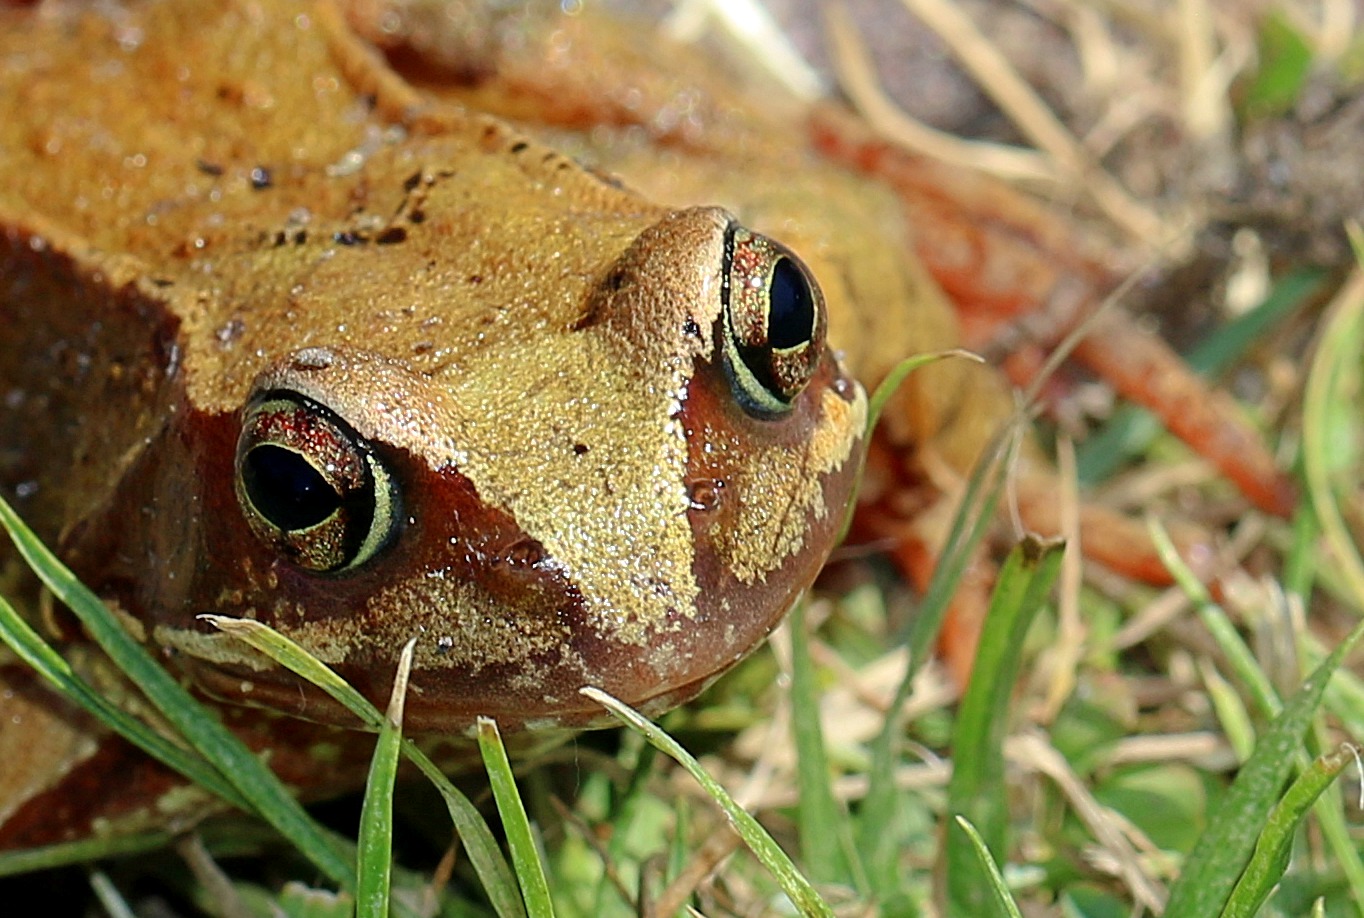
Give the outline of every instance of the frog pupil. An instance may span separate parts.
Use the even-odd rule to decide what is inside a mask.
[[[803,273],[789,258],[781,257],[774,264],[769,286],[768,344],[773,348],[783,350],[808,344],[812,338],[815,321],[815,303],[813,294]]]
[[[327,520],[341,506],[341,497],[319,472],[299,453],[280,446],[261,444],[250,450],[243,463],[242,478],[247,495],[260,514],[281,530],[288,532],[306,529]]]

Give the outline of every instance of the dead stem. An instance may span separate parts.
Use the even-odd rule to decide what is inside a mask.
[[[1083,549],[1081,541],[1080,506],[1074,447],[1067,438],[1058,443],[1058,471],[1061,529],[1067,548],[1063,558],[1058,591],[1058,617],[1055,641],[1039,662],[1042,672],[1049,674],[1045,697],[1036,715],[1037,722],[1051,724],[1075,689],[1088,630],[1080,609],[1080,591],[1083,574]]]
[[[1067,180],[1078,182],[1112,222],[1147,247],[1162,250],[1180,238],[1182,229],[1132,197],[1117,181],[1094,162],[1090,154],[992,43],[951,0],[901,0],[902,5],[937,33],[976,81],[1027,138],[1054,160]]]
[[[883,92],[865,45],[859,37],[848,12],[840,5],[832,4],[825,8],[825,22],[840,83],[854,105],[880,134],[893,144],[935,159],[956,164],[1007,180],[1038,183],[1054,188],[1060,181],[1060,176],[1049,159],[1036,151],[1002,144],[968,140],[929,127],[903,111]]]
[[[1159,853],[1159,848],[1126,819],[1097,801],[1058,751],[1039,734],[1031,732],[1009,738],[1005,746],[1010,759],[1050,778],[1070,803],[1075,813],[1090,830],[1105,852],[1112,856],[1116,873],[1132,893],[1134,900],[1158,915],[1163,909],[1167,893],[1162,883],[1148,873],[1137,848],[1148,854]]]

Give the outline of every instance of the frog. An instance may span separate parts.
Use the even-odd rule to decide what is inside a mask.
[[[359,782],[371,741],[329,697],[205,622],[206,614],[254,619],[285,633],[378,703],[386,698],[403,644],[416,639],[404,728],[417,735],[464,736],[485,715],[510,732],[552,736],[605,722],[578,689],[593,684],[655,716],[692,698],[757,646],[812,583],[839,539],[868,455],[855,531],[894,537],[907,570],[929,571],[952,502],[942,469],[966,470],[1015,408],[1008,383],[992,369],[949,359],[917,371],[895,394],[870,442],[867,395],[906,355],[954,347],[964,333],[942,288],[915,254],[924,236],[900,188],[851,164],[867,147],[835,151],[828,124],[847,142],[856,129],[771,89],[750,87],[686,49],[663,55],[579,7],[216,1],[0,9],[0,320],[0,492],[126,625],[305,796]],[[158,825],[180,782],[49,694],[14,659],[0,656],[0,851]],[[99,654],[3,555],[19,599],[76,666],[99,671]],[[1031,521],[1047,526],[1054,481],[1034,446],[1024,444],[1016,471]],[[1132,526],[1108,519],[1112,554],[1132,555]]]
[[[76,8],[6,11],[4,277],[6,495],[71,568],[192,684],[213,698],[277,710],[312,723],[355,724],[328,696],[203,622],[206,612],[255,619],[291,637],[373,699],[385,697],[405,641],[417,639],[404,724],[411,733],[466,734],[483,715],[510,731],[565,731],[605,719],[577,689],[593,684],[657,715],[689,698],[756,646],[813,579],[835,542],[861,455],[867,398],[827,344],[828,309],[812,269],[790,248],[715,205],[660,206],[504,121],[467,107],[444,106],[410,128],[392,118],[379,61],[327,6],[148,4],[105,13]],[[31,696],[0,740],[12,767],[0,838],[24,846],[50,840],[21,829],[51,794],[109,766],[79,731],[52,759],[22,748],[47,719]],[[23,678],[10,662],[3,678],[11,694]]]

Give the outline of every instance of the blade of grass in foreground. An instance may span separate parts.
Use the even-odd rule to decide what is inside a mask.
[[[506,833],[515,869],[530,918],[552,918],[554,911],[538,848],[514,779],[510,764],[495,721],[491,718],[479,717],[477,724],[479,745],[496,805]]]
[[[357,873],[356,918],[388,918],[392,863],[393,795],[401,745],[403,712],[415,643],[415,637],[405,645],[401,653],[389,707],[373,755],[362,806],[357,852]]]
[[[1250,861],[1238,880],[1221,918],[1251,918],[1256,915],[1282,877],[1287,867],[1296,829],[1321,794],[1349,763],[1355,761],[1358,751],[1355,747],[1346,745],[1327,755],[1318,758],[1293,783],[1269,815],[1257,841]]]
[[[1009,892],[998,866],[977,830],[965,817],[958,815],[954,818],[956,824],[968,840],[987,881],[984,885],[988,889],[993,906],[992,913],[1010,918],[1022,918],[1021,912]]]
[[[1194,604],[1200,619],[1213,637],[1233,670],[1263,716],[1270,718],[1277,716],[1283,708],[1280,698],[1266,675],[1226,614],[1184,562],[1164,529],[1152,516],[1148,521],[1148,528],[1158,552],[1177,582]],[[1337,857],[1341,870],[1355,891],[1364,890],[1364,867],[1349,834],[1341,807],[1332,805],[1333,791],[1328,787],[1315,808],[1322,833]],[[1226,733],[1243,760],[1252,752],[1253,739],[1244,743],[1245,753],[1233,732],[1244,710],[1239,697],[1228,691],[1222,699],[1213,694],[1213,701]],[[1310,733],[1297,758],[1300,768],[1308,767],[1309,751],[1318,751],[1321,747]],[[1343,671],[1336,674],[1335,682],[1342,682],[1349,672]],[[1305,647],[1299,652],[1309,659],[1314,657]],[[1325,697],[1327,706],[1332,703],[1329,686]],[[1246,736],[1253,733],[1247,726]],[[1322,654],[1315,654],[1318,663]]]
[[[1164,918],[1204,918],[1221,912],[1258,839],[1267,814],[1276,805],[1280,791],[1302,747],[1303,737],[1320,703],[1330,677],[1364,634],[1364,623],[1359,624],[1304,683],[1298,692],[1287,702],[1279,716],[1263,731],[1254,751],[1223,796],[1172,889]]]
[[[606,707],[611,714],[642,735],[654,746],[683,766],[725,813],[744,842],[774,878],[801,915],[833,918],[833,911],[754,817],[736,803],[718,782],[684,749],[662,729],[619,700],[599,689],[589,686],[580,690],[581,694]]]
[[[175,838],[170,832],[155,831],[122,837],[90,839],[25,850],[0,853],[0,877],[15,875],[62,866],[158,850],[169,846]]]
[[[983,364],[983,358],[973,352],[955,348],[942,351],[920,354],[905,358],[897,363],[879,384],[868,400],[868,409],[864,433],[865,440],[870,441],[884,408],[909,375],[917,369],[945,358],[959,357]],[[840,544],[845,540],[855,515],[856,501],[850,501],[835,544]],[[856,471],[852,491],[854,495],[859,492],[866,462],[865,453]]]
[[[1247,689],[1258,711],[1266,717],[1273,717],[1280,712],[1280,702],[1274,689],[1249,647],[1243,641],[1223,609],[1215,603],[1207,588],[1183,560],[1163,524],[1153,515],[1148,515],[1147,528],[1157,552],[1166,568],[1193,604],[1201,620],[1224,654],[1233,671]]]
[[[1364,611],[1364,564],[1335,496],[1340,485],[1335,479],[1343,470],[1332,467],[1340,451],[1336,446],[1340,426],[1358,422],[1358,404],[1346,385],[1351,373],[1358,373],[1359,355],[1364,349],[1364,267],[1357,267],[1333,302],[1319,334],[1318,351],[1312,362],[1303,399],[1303,467],[1307,490],[1336,570],[1348,587],[1357,610]],[[1358,262],[1364,263],[1359,230],[1351,234]],[[1351,481],[1341,489],[1352,489],[1355,482]]]
[[[854,852],[850,852],[849,820],[835,799],[820,721],[814,666],[810,657],[809,638],[806,628],[806,603],[799,602],[787,621],[791,637],[792,675],[791,685],[792,729],[795,746],[799,785],[797,813],[802,861],[815,882],[857,886],[853,865]]]
[[[927,659],[974,550],[979,545],[992,522],[1003,489],[1011,426],[997,434],[982,452],[955,513],[948,539],[921,603],[909,641],[910,657],[907,669],[889,709],[881,730],[873,743],[868,792],[864,800],[858,827],[858,844],[872,888],[880,898],[896,896],[901,884],[899,839],[893,829],[897,817],[899,791],[895,784],[895,769],[903,726],[900,714],[910,695],[915,675]]]
[[[526,913],[516,879],[483,816],[466,796],[454,786],[435,763],[409,738],[401,743],[403,754],[431,781],[443,798],[457,832],[499,918],[524,918]],[[334,672],[294,642],[259,622],[215,616],[204,616],[205,620],[264,654],[325,691],[371,728],[380,729],[384,718],[378,709]]]
[[[75,701],[105,725],[155,758],[231,804],[248,811],[250,806],[207,761],[164,737],[149,726],[106,700],[98,691],[77,676],[63,657],[48,645],[8,601],[0,596],[0,639],[12,649],[17,656],[51,684],[64,696]]]
[[[1364,561],[1344,519],[1342,501],[1355,501],[1350,509],[1356,516],[1359,508],[1356,487],[1361,458],[1357,434],[1360,373],[1364,366],[1364,276],[1357,264],[1364,262],[1364,245],[1358,225],[1348,226],[1357,267],[1333,301],[1318,332],[1318,344],[1303,399],[1301,464],[1307,501],[1295,522],[1293,588],[1299,596],[1310,596],[1310,577],[1319,571],[1325,584],[1340,583],[1338,591],[1359,613],[1364,613]],[[1332,784],[1315,807],[1323,834],[1335,854],[1350,888],[1357,913],[1364,916],[1364,859],[1346,824],[1344,807],[1338,805],[1339,788]],[[1326,707],[1358,737],[1364,710],[1358,680],[1346,669],[1334,678],[1326,696]],[[1302,634],[1298,643],[1308,658],[1320,658],[1310,634]]]
[[[966,817],[980,834],[981,842],[997,858],[1007,850],[1008,803],[1004,778],[1003,743],[1007,727],[1011,695],[1021,665],[1024,640],[1037,611],[1042,607],[1059,572],[1064,543],[1026,537],[1010,554],[1002,568],[983,627],[971,680],[959,709],[953,737],[953,770],[948,789],[948,813]],[[991,886],[981,874],[973,840],[964,836],[960,827],[949,826],[944,854],[947,867],[948,914],[970,918],[983,914]]]
[[[8,503],[0,499],[0,524],[8,531],[18,551],[51,592],[74,613],[101,648],[199,754],[210,763],[260,817],[271,824],[332,881],[352,890],[356,880],[353,865],[275,776],[220,720],[199,703],[128,633],[101,600],[88,590],[25,526]]]

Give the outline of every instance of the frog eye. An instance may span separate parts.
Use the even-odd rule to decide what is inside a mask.
[[[253,534],[301,567],[320,572],[341,572],[362,565],[385,545],[395,530],[400,507],[396,485],[368,442],[330,410],[297,393],[277,390],[262,394],[247,406],[236,452],[236,493]]]
[[[733,224],[727,232],[722,292],[726,325],[723,348],[735,396],[746,411],[760,418],[784,414],[815,373],[824,345],[826,319],[822,294],[807,268],[782,244]]]

